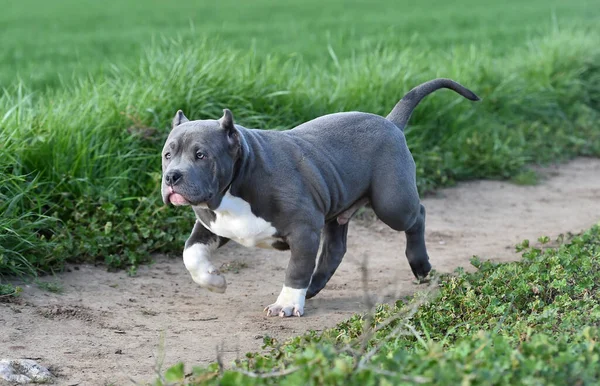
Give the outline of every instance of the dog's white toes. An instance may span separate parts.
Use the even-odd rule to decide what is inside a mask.
[[[264,310],[267,314],[267,316],[275,316],[286,317],[295,316],[299,317],[303,315],[303,309],[297,305],[280,305],[276,303],[266,307]]]
[[[277,316],[280,312],[282,307],[277,304],[272,304],[268,306],[263,310],[267,312],[267,316]]]
[[[281,317],[286,317],[295,316],[299,317],[303,315],[305,298],[307,289],[306,288],[300,289],[295,289],[287,287],[284,285],[282,290],[275,303],[270,305],[265,308],[268,316],[273,316],[278,315]]]
[[[282,317],[287,317],[292,315],[293,307],[285,307],[279,312],[279,316]]]

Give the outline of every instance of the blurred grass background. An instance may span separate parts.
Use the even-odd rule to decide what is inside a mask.
[[[264,0],[249,1],[223,0],[217,2],[182,0],[176,2],[164,0],[108,0],[104,1],[80,0],[43,1],[39,0],[0,0],[0,27],[0,86],[7,87],[20,78],[32,88],[41,89],[60,86],[61,81],[71,81],[82,76],[101,74],[112,67],[136,66],[139,56],[154,38],[180,36],[193,45],[195,40],[220,38],[225,48],[246,49],[254,47],[258,55],[301,56],[312,64],[321,65],[329,60],[328,44],[332,45],[340,56],[350,55],[363,41],[382,44],[391,49],[399,49],[416,36],[426,49],[440,48],[446,51],[450,46],[488,43],[496,55],[521,44],[526,40],[540,35],[557,26],[567,27],[597,28],[600,10],[596,0],[532,0],[525,2],[514,0],[499,2],[468,0],[449,2],[441,0],[425,0],[417,3],[404,0],[343,1],[339,0],[274,1]]]

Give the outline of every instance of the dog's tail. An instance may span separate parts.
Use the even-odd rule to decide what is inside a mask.
[[[478,101],[480,98],[471,91],[458,83],[449,79],[439,78],[424,83],[410,90],[396,105],[386,118],[403,131],[413,111],[423,98],[435,91],[441,88],[447,88],[456,92],[466,98],[473,101]]]

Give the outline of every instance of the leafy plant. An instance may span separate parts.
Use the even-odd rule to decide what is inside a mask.
[[[4,284],[0,283],[0,302],[3,298],[5,299],[11,297],[15,297],[19,295],[22,291],[22,288],[18,286],[15,286],[11,284]]]
[[[64,288],[60,281],[59,281],[55,279],[54,281],[46,281],[36,280],[35,283],[38,287],[46,291],[58,294],[61,294],[64,290]]]

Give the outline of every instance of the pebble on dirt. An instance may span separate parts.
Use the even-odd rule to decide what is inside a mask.
[[[10,382],[23,384],[28,383],[51,383],[54,381],[54,377],[50,371],[33,360],[27,359],[2,359],[0,362],[0,378]]]

